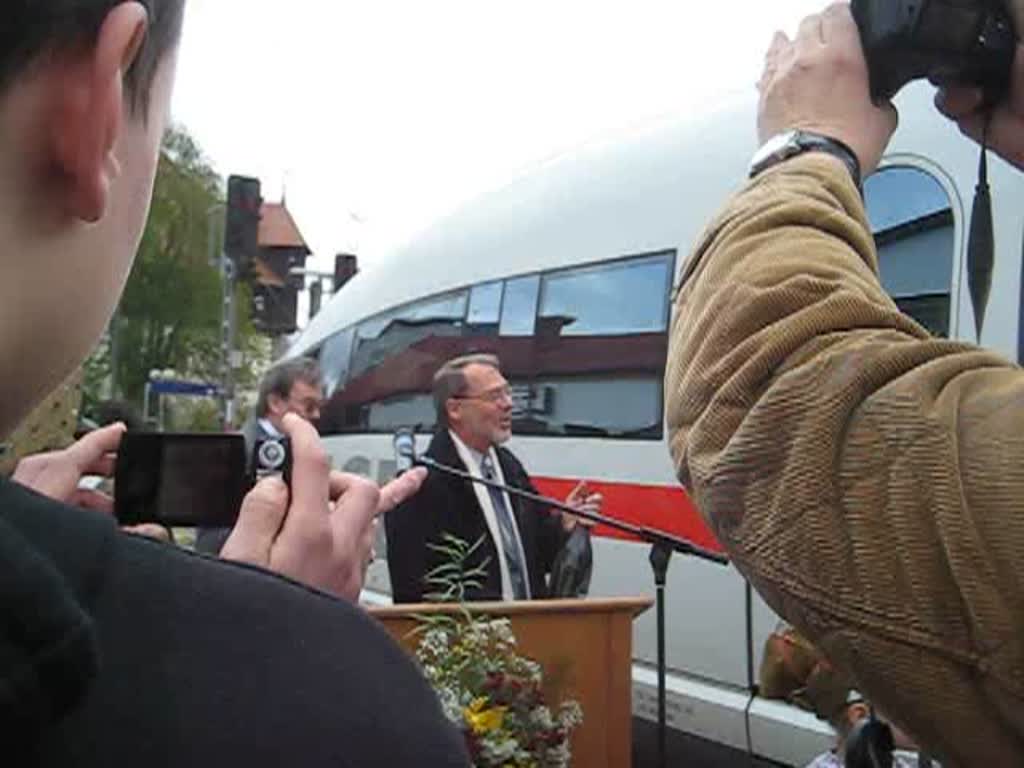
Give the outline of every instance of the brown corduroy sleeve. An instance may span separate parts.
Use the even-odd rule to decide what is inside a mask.
[[[736,565],[775,609],[851,673],[864,694],[950,765],[1011,765],[1024,754],[1024,371],[999,356],[961,343],[934,339],[897,309],[878,283],[876,254],[860,197],[842,164],[819,153],[789,160],[739,191],[706,233],[687,267],[676,303],[666,375],[667,420],[676,472]]]

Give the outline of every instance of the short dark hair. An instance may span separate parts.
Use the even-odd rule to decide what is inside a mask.
[[[259,392],[256,410],[257,417],[263,417],[267,415],[269,408],[269,398],[272,394],[287,399],[291,392],[292,388],[297,381],[302,381],[312,386],[318,387],[322,386],[322,378],[320,368],[317,362],[311,358],[302,357],[286,360],[277,364],[268,370],[260,382]]]
[[[115,7],[130,0],[4,0],[3,21],[0,25],[0,93],[4,92],[18,74],[41,58],[60,50],[93,45],[105,18]],[[180,36],[185,0],[136,0],[146,8],[149,18],[147,37],[126,76],[126,97],[134,111],[148,110],[150,89],[158,67],[167,52],[174,47]]]
[[[443,364],[434,375],[433,382],[433,397],[438,425],[448,427],[446,404],[448,399],[464,395],[468,389],[468,382],[465,375],[465,369],[471,365],[485,365],[500,371],[501,367],[499,358],[495,354],[477,353],[462,356],[452,359]]]

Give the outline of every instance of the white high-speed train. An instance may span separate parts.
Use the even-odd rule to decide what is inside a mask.
[[[543,491],[563,498],[577,478],[588,478],[605,495],[607,514],[665,529],[714,550],[717,544],[674,477],[663,428],[663,374],[674,283],[703,227],[745,178],[748,160],[756,149],[754,103],[747,99],[696,117],[668,121],[557,159],[449,215],[351,281],[309,324],[288,354],[316,356],[329,384],[322,429],[336,465],[386,481],[394,474],[392,435],[396,428],[419,425],[418,450],[425,450],[434,421],[430,392],[431,376],[442,361],[470,350],[498,353],[517,398],[512,446]],[[675,556],[668,574],[669,726],[716,742],[726,749],[799,765],[831,744],[830,730],[810,714],[754,695],[764,640],[779,621],[733,568]],[[900,307],[937,334],[974,341],[977,330],[966,277],[966,242],[979,150],[933,110],[931,88],[921,83],[904,90],[898,101],[902,122],[880,169],[865,182],[865,198],[880,251],[882,281]],[[996,244],[994,273],[981,344],[1020,361],[1024,176],[993,157],[990,168]],[[592,595],[654,594],[646,546],[605,533],[596,539]],[[635,626],[634,709],[641,718],[655,718],[655,612],[649,611]],[[368,591],[388,595],[387,569],[380,561],[371,569]]]

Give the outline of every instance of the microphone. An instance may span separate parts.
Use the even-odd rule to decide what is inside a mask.
[[[632,535],[646,542],[723,565],[729,564],[728,557],[701,548],[671,534],[645,526],[638,526],[596,513],[572,507],[558,500],[476,476],[465,470],[443,464],[426,455],[416,456],[414,430],[400,427],[395,433],[393,439],[397,469],[399,474],[416,466],[420,466],[505,492],[545,506],[561,510],[573,515]]]
[[[409,428],[400,428],[395,433],[393,437],[393,442],[396,464],[396,473],[400,475],[407,471],[411,470],[417,463],[415,450],[415,436],[413,430]]]

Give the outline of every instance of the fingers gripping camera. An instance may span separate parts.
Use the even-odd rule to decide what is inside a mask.
[[[869,67],[871,92],[876,104],[889,99],[908,82],[925,76],[937,84],[975,85],[983,89],[989,102],[995,104],[1008,90],[1017,37],[1023,30],[1014,31],[1013,19],[1001,3],[984,0],[853,0],[851,9],[858,26]]]

